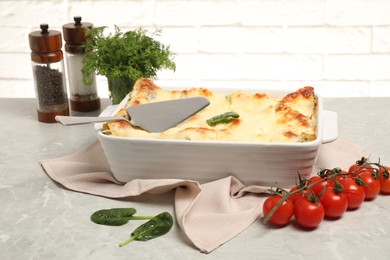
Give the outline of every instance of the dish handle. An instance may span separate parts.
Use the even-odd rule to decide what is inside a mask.
[[[333,141],[337,139],[338,135],[338,120],[337,113],[332,111],[323,110],[323,114],[324,118],[323,126],[322,143],[328,143]]]

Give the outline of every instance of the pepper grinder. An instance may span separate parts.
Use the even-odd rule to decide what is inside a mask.
[[[41,31],[34,31],[29,34],[29,43],[31,51],[31,58],[37,104],[38,119],[40,122],[51,123],[58,122],[54,119],[56,115],[61,115],[68,116],[69,112],[67,92],[66,82],[64,73],[63,62],[62,43],[61,32],[54,30],[48,30],[48,24],[41,24],[40,27]]]
[[[92,83],[88,85],[84,84],[82,71],[83,65],[83,59],[85,55],[85,48],[84,44],[86,39],[84,31],[87,28],[91,29],[94,24],[85,22],[81,23],[82,18],[79,16],[74,16],[74,23],[63,24],[63,32],[65,43],[65,50],[69,85],[71,109],[75,111],[86,112],[96,110],[100,108],[100,98],[98,97],[96,85],[96,79],[95,74],[92,73],[89,77],[92,81]]]

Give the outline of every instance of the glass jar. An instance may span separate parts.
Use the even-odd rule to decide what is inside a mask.
[[[65,50],[70,98],[71,109],[75,111],[86,112],[96,110],[100,108],[100,98],[98,97],[96,83],[96,78],[95,74],[88,75],[92,82],[90,85],[86,85],[83,80],[82,67],[83,69],[83,59],[85,55],[85,47],[84,49],[85,37],[84,30],[87,28],[91,29],[94,26],[90,23],[85,22],[81,23],[82,18],[79,15],[74,18],[74,23],[70,23],[63,25],[63,33],[65,42]]]
[[[48,30],[48,24],[40,24],[41,31],[34,31],[29,34],[29,43],[31,51],[31,59],[37,104],[38,120],[47,123],[56,123],[55,116],[60,115],[68,116],[69,114],[67,91],[63,62],[62,43],[61,32],[54,30]]]

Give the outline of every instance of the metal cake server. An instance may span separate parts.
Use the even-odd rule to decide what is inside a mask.
[[[123,120],[134,126],[140,127],[151,133],[159,133],[177,125],[209,105],[210,101],[204,97],[194,97],[192,98],[186,98],[164,101],[150,103],[131,106],[126,109],[130,120],[123,117],[114,116],[104,117],[90,117],[68,116],[56,116],[55,119],[63,125],[74,125],[100,122],[117,121]]]

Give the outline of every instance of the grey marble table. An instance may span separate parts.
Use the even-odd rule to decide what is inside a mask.
[[[0,101],[1,142],[0,159],[0,259],[187,259],[366,259],[388,259],[390,252],[390,196],[379,196],[374,201],[365,203],[356,211],[346,213],[341,220],[333,221],[324,221],[317,230],[306,232],[292,225],[279,229],[270,228],[257,222],[236,237],[208,255],[201,253],[194,248],[177,225],[164,237],[146,242],[138,242],[119,248],[117,243],[127,238],[132,227],[112,227],[98,226],[90,222],[89,215],[97,209],[116,207],[134,207],[144,214],[151,215],[166,211],[174,212],[173,203],[173,192],[157,196],[147,195],[129,199],[114,200],[66,190],[49,179],[38,164],[38,160],[66,155],[95,140],[95,134],[91,125],[64,127],[58,124],[48,124],[37,122],[35,99],[2,99]],[[333,98],[324,100],[325,109],[337,112],[339,119],[339,137],[373,151],[371,158],[381,158],[383,163],[390,164],[390,98]],[[103,107],[109,105],[109,100],[103,100]],[[98,110],[88,115],[99,114]]]

